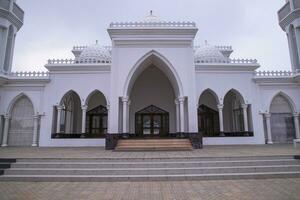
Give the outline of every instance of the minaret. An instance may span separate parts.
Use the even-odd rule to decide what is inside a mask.
[[[20,28],[22,27],[23,23],[24,15],[24,11],[16,4],[16,0],[0,0],[0,73],[7,73],[11,71],[13,55],[14,51],[14,47],[16,35]]]

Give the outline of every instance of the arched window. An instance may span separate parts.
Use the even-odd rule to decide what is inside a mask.
[[[65,95],[61,101],[62,111],[61,110],[60,127],[60,133],[73,134],[77,134],[81,133],[81,119],[82,117],[81,102],[79,97],[73,90]]]
[[[219,118],[218,108],[217,107],[218,103],[218,99],[215,93],[209,89],[204,91],[201,95],[199,100],[198,115],[198,131],[202,133],[204,137],[211,137],[218,136],[220,135]]]
[[[8,140],[8,145],[11,146],[31,146],[33,137],[33,118],[34,112],[33,105],[29,99],[26,96],[22,96],[15,102],[11,110],[11,120],[9,129]]]
[[[106,107],[107,103],[105,98],[103,94],[99,91],[93,91],[89,96],[87,100],[87,107],[88,105],[86,116],[86,134],[90,137],[104,137],[107,132],[107,128],[108,124],[107,125],[108,115],[108,111]]]
[[[273,98],[270,106],[271,120],[271,127],[272,139],[274,143],[287,143],[292,142],[295,137],[295,129],[293,117],[293,110],[290,103],[289,102],[286,97],[280,94]]]

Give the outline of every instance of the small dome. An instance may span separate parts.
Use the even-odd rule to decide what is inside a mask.
[[[153,16],[153,12],[151,9],[150,14],[151,15],[146,16],[144,20],[143,21],[147,23],[160,23],[165,21],[162,20],[158,17],[154,15]]]
[[[107,63],[111,61],[111,55],[109,50],[97,44],[96,44],[89,46],[83,50],[77,60],[77,63]]]
[[[205,45],[197,49],[195,53],[195,62],[200,63],[227,63],[229,62],[229,58],[225,57],[220,51],[219,49],[213,46],[206,43]]]

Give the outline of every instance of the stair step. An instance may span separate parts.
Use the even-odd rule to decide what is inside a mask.
[[[106,168],[98,169],[100,168],[90,169],[76,169],[68,168],[70,169],[56,168],[41,168],[31,169],[25,168],[13,169],[9,169],[5,170],[4,174],[7,175],[163,175],[186,174],[208,174],[225,173],[223,174],[232,173],[244,173],[267,172],[279,172],[296,171],[300,172],[300,165],[292,165],[284,166],[281,165],[277,166],[257,166],[229,167],[207,167],[185,168],[124,168],[113,168],[115,169]]]
[[[60,168],[58,167],[65,168],[106,168],[104,167],[111,168],[116,168],[127,167],[134,168],[149,167],[147,168],[153,167],[157,167],[162,166],[171,168],[182,167],[208,167],[225,166],[223,167],[230,166],[249,166],[262,165],[266,166],[273,165],[292,165],[299,164],[300,166],[300,161],[292,159],[282,159],[280,160],[246,160],[224,161],[159,161],[151,162],[147,161],[141,162],[118,162],[110,161],[102,162],[98,161],[90,162],[68,162],[59,160],[55,162],[54,161],[50,162],[17,162],[11,165],[11,168]]]
[[[83,175],[85,176],[75,175],[37,175],[8,175],[0,176],[0,181],[38,182],[106,182],[129,181],[172,181],[195,180],[223,180],[246,179],[256,179],[279,178],[296,178],[300,177],[300,172],[264,172],[262,173],[247,173],[209,174],[188,174],[190,175],[185,174],[167,175],[129,175],[131,176],[126,175],[120,176],[122,175],[93,175],[89,176]]]
[[[146,139],[142,140],[124,139],[126,140],[123,139],[119,140],[115,149],[117,151],[164,151],[185,150],[191,150],[193,149],[191,143],[188,139]]]

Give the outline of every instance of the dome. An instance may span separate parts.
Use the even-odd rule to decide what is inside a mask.
[[[97,44],[95,44],[90,46],[89,46],[83,50],[77,60],[77,63],[107,63],[111,61],[111,57],[110,52],[109,50]]]
[[[197,49],[195,53],[195,61],[198,63],[227,63],[229,62],[229,58],[225,57],[220,51],[219,49],[213,46],[206,43],[205,45]]]
[[[158,17],[154,15],[153,16],[153,12],[151,9],[150,14],[151,15],[146,16],[144,20],[143,21],[143,22],[150,23],[160,23],[165,21],[162,20]]]

